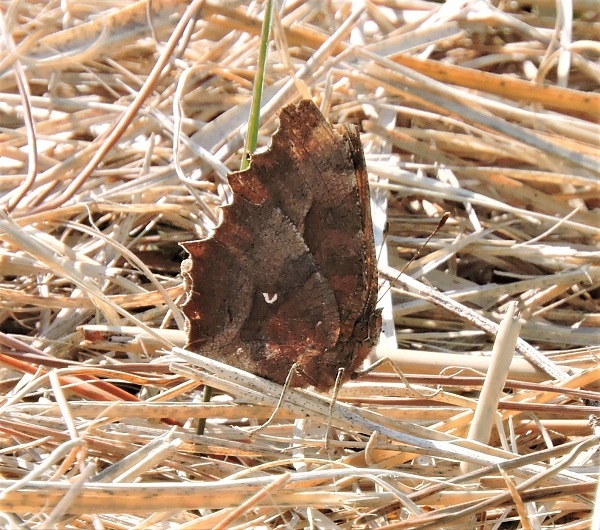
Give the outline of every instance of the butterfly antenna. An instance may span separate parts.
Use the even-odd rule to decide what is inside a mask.
[[[450,212],[445,212],[440,219],[437,225],[433,231],[428,237],[425,242],[421,244],[421,245],[410,259],[405,265],[398,275],[396,279],[400,277],[415,260],[419,258],[422,252],[427,246],[431,240],[445,224],[450,216]],[[385,292],[380,295],[379,300],[381,300],[393,286],[395,280],[392,282],[390,282]],[[387,231],[386,236],[387,238]]]
[[[382,243],[379,249],[378,253],[376,257],[376,262],[379,263],[381,258],[381,255],[383,251],[387,241],[387,237],[389,232],[389,223],[386,219],[384,226],[383,231]]]

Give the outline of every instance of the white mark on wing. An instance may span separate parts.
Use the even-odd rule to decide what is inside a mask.
[[[266,303],[268,304],[272,304],[276,301],[278,297],[277,293],[275,293],[272,295],[271,295],[268,293],[264,292],[262,293]]]

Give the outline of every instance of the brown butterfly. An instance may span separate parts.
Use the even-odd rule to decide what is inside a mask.
[[[233,203],[224,207],[222,222],[211,238],[182,244],[191,256],[182,265],[187,297],[182,308],[187,318],[188,349],[280,383],[284,382],[293,364],[298,363],[291,385],[299,387],[313,386],[320,390],[332,388],[340,368],[345,368],[344,379],[348,379],[378,342],[381,326],[380,310],[376,309],[377,295],[377,271],[370,208],[368,177],[359,132],[351,125],[332,127],[311,100],[302,100],[299,104],[284,107],[279,115],[280,124],[268,151],[253,156],[248,170],[231,173],[228,177],[234,196]]]

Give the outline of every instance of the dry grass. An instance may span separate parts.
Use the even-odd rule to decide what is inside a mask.
[[[281,387],[174,347],[183,345],[179,242],[203,237],[218,219],[218,206],[229,199],[225,172],[237,168],[253,82],[263,4],[155,1],[151,2],[1,2],[4,38],[0,63],[0,258],[1,276],[0,525],[4,528],[386,528],[591,528],[598,473],[598,426],[589,419],[599,414],[600,275],[599,87],[599,19],[591,0],[573,0],[574,12],[547,0],[501,3],[374,0],[353,13],[351,2],[290,2],[276,15],[268,64],[263,145],[275,129],[274,113],[284,104],[310,95],[334,122],[360,122],[375,202],[374,221],[379,242],[388,222],[387,251],[380,254],[382,277],[395,281],[382,298],[387,329],[376,355],[395,360],[343,387],[336,401],[308,391],[289,391],[272,421],[257,431],[277,407]],[[487,383],[485,411],[492,434],[469,432],[479,392]],[[428,236],[446,210],[451,217],[401,278],[397,273]],[[485,382],[493,343],[502,366]],[[513,318],[497,327],[514,301],[521,312],[521,328]],[[200,402],[204,382],[219,390],[210,404]],[[203,435],[195,432],[200,418],[208,419]]]

